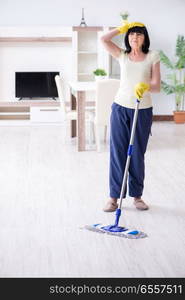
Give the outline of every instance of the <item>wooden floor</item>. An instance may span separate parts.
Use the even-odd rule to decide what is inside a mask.
[[[108,147],[104,146],[101,152],[97,153],[94,149],[83,152],[76,152],[76,139],[72,140],[65,135],[63,125],[57,126],[52,125],[40,126],[0,126],[0,277],[185,277],[185,148],[185,125],[177,125],[172,122],[154,122],[146,157],[146,173],[145,188],[143,197],[150,206],[150,211],[137,211],[133,205],[131,197],[124,200],[120,224],[142,230],[148,234],[148,238],[137,240],[131,240],[87,231],[81,228],[86,224],[101,223],[112,224],[115,218],[114,213],[104,213],[102,209],[108,194],[108,164],[109,158]]]

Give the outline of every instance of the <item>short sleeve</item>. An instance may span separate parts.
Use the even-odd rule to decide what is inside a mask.
[[[151,58],[152,64],[155,64],[160,61],[160,56],[158,51],[154,50],[153,50],[151,54]]]

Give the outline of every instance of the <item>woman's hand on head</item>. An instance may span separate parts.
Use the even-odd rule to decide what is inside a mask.
[[[137,26],[138,27],[142,27],[146,26],[142,23],[138,22],[133,22],[129,23],[128,21],[124,21],[122,26],[117,27],[117,28],[119,32],[118,34],[122,34],[126,33],[129,29]]]
[[[117,30],[120,32],[117,34],[123,34],[127,32],[129,28],[129,24],[128,21],[123,21],[123,25],[118,27],[117,26]]]

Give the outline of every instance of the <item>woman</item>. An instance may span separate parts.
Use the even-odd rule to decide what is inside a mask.
[[[109,174],[110,198],[104,208],[105,212],[114,212],[118,207],[117,201],[120,195],[123,177],[127,156],[127,152],[129,144],[136,100],[139,99],[140,103],[137,123],[134,142],[134,147],[130,163],[128,180],[129,192],[129,196],[134,198],[134,204],[137,209],[144,210],[149,208],[141,197],[143,193],[145,172],[144,157],[151,129],[152,121],[152,102],[150,93],[160,92],[160,60],[158,52],[149,50],[150,42],[147,30],[144,24],[136,22],[131,23],[125,23],[124,25],[110,31],[102,36],[102,42],[107,51],[115,58],[119,61],[121,70],[120,87],[112,105],[110,137],[110,165]],[[125,50],[121,49],[110,40],[116,35],[125,33]]]

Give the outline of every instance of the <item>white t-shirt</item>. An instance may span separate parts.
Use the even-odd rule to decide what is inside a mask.
[[[151,77],[151,71],[152,65],[160,61],[160,57],[158,51],[153,50],[149,50],[149,51],[146,55],[145,60],[136,62],[130,60],[127,53],[124,53],[124,50],[122,50],[119,57],[117,59],[120,64],[121,73],[120,80],[120,86],[115,98],[114,102],[125,107],[130,108],[135,108],[136,102],[136,98],[134,94],[134,87],[138,82],[150,83]],[[139,108],[147,108],[152,107],[152,101],[151,97],[150,92],[145,92],[141,101]]]

